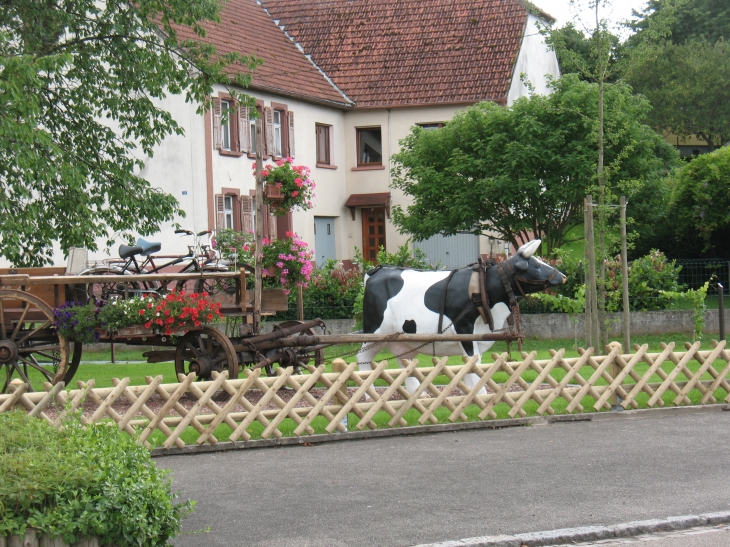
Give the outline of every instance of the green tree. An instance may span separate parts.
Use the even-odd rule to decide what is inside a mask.
[[[633,25],[637,33],[628,41],[627,54],[633,60],[626,73],[627,81],[638,91],[648,98],[654,108],[648,122],[658,130],[668,131],[683,137],[695,136],[703,140],[712,152],[717,143],[730,141],[730,90],[727,85],[730,74],[730,6],[724,0],[652,0],[639,21]]]
[[[595,82],[599,71],[599,58],[596,54],[597,41],[602,38],[606,40],[609,70],[606,76],[606,82],[616,82],[620,76],[621,50],[621,42],[619,37],[607,30],[603,36],[595,35],[588,36],[580,30],[571,22],[560,28],[550,30],[548,36],[548,43],[556,52],[560,65],[561,75],[575,73],[583,80]]]
[[[204,36],[204,21],[216,21],[220,7],[217,0],[109,0],[101,3],[94,0],[4,0],[0,12],[0,233],[0,254],[17,266],[41,265],[50,262],[54,241],[66,252],[72,245],[96,249],[95,239],[131,229],[145,235],[157,231],[161,222],[172,220],[180,211],[176,200],[134,173],[143,166],[142,156],[151,156],[154,148],[169,134],[182,134],[182,130],[169,113],[158,106],[167,95],[180,94],[203,109],[214,83],[230,83],[232,78],[241,86],[247,85],[258,60],[236,54],[217,55],[215,48],[198,40]]]
[[[394,207],[393,220],[399,229],[420,241],[438,233],[449,235],[460,232],[483,233],[495,232],[517,246],[532,234],[545,242],[548,255],[563,243],[569,229],[582,223],[582,205],[586,190],[596,183],[596,117],[598,85],[582,81],[575,75],[568,75],[553,83],[552,95],[523,98],[507,109],[492,103],[481,103],[457,114],[445,127],[435,131],[425,131],[415,127],[401,143],[401,151],[393,156],[393,187],[400,189],[413,200],[409,207]],[[676,161],[676,153],[659,135],[641,123],[649,108],[645,100],[632,94],[628,86],[617,84],[606,88],[606,117],[610,136],[606,144],[606,168],[612,175],[611,180],[622,181],[622,191],[632,194],[655,172],[664,170]]]
[[[714,254],[727,255],[727,239],[730,234],[730,147],[725,147],[712,153],[699,156],[679,170],[673,180],[674,184],[669,213],[677,241],[699,252]]]

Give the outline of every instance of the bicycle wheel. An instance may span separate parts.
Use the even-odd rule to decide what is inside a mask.
[[[84,304],[94,299],[103,301],[117,299],[134,296],[139,294],[141,288],[139,283],[135,281],[123,282],[116,281],[104,282],[96,281],[91,283],[70,285],[70,290],[74,300],[79,303]],[[87,276],[113,276],[123,275],[123,271],[119,268],[105,267],[94,267],[83,271],[78,275]]]

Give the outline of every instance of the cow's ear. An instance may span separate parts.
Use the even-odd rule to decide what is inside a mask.
[[[529,262],[526,260],[518,260],[513,263],[516,270],[525,271],[529,270],[528,269]]]

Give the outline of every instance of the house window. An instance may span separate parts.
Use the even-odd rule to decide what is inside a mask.
[[[234,113],[231,107],[231,101],[225,100],[221,100],[221,135],[222,141],[221,145],[223,150],[229,151],[232,149],[231,144],[231,127],[234,120],[231,119]]]
[[[444,127],[444,123],[440,122],[435,122],[437,123],[417,123],[416,125],[421,128],[425,130],[433,130],[438,129]]]
[[[234,229],[234,210],[235,196],[231,195],[224,195],[224,224],[225,228],[230,229]]]
[[[382,166],[382,139],[380,126],[373,128],[357,128],[357,146],[358,154],[357,163],[358,167],[377,166]]]
[[[330,166],[332,165],[331,156],[331,131],[332,127],[328,125],[316,124],[316,161],[317,165]]]
[[[282,156],[282,111],[278,110],[273,110],[274,118],[273,122],[274,138],[274,154],[277,158]]]
[[[221,94],[213,99],[213,109],[214,113],[213,122],[213,138],[214,148],[219,151],[221,155],[234,156],[239,157],[248,150],[247,134],[239,135],[239,127],[244,127],[248,116],[248,111],[244,108],[239,108],[239,104],[226,94]]]

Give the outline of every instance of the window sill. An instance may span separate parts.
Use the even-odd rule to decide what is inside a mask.
[[[232,151],[224,150],[219,150],[219,152],[221,156],[237,157],[241,157],[245,154],[244,153]]]
[[[381,165],[374,165],[370,166],[362,166],[354,167],[350,170],[355,171],[359,171],[380,170],[385,170],[385,166]]]
[[[316,167],[318,168],[331,169],[336,170],[338,167],[334,165],[328,164],[316,163]]]

